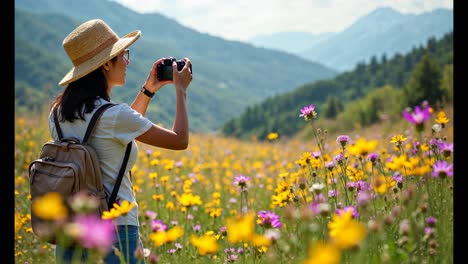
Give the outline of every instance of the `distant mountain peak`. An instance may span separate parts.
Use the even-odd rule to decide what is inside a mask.
[[[381,8],[377,8],[368,14],[368,16],[375,16],[379,17],[384,16],[393,16],[401,14],[400,12],[395,9],[391,7],[379,7]]]

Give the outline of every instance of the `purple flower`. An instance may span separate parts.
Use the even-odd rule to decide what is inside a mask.
[[[416,129],[420,132],[424,129],[424,123],[429,119],[430,115],[430,106],[426,105],[424,109],[422,111],[419,106],[415,106],[414,112],[411,113],[410,111],[406,110],[403,113],[403,117],[409,121],[410,122],[416,125]]]
[[[260,221],[259,225],[263,226],[266,228],[278,228],[278,229],[282,228],[282,224],[279,219],[279,216],[276,214],[270,211],[260,211],[258,214],[259,219]]]
[[[361,191],[357,194],[356,198],[358,205],[363,207],[367,206],[370,202],[371,198],[370,194],[366,191]]]
[[[339,192],[338,191],[333,189],[334,190],[329,190],[328,195],[328,197],[334,197],[338,196]]]
[[[328,161],[330,162],[325,162],[325,167],[329,170],[333,170],[333,169],[335,166],[336,165],[334,161]]]
[[[449,157],[454,150],[453,147],[453,143],[450,143],[450,144],[444,141],[439,141],[441,142],[437,142],[437,147],[438,145],[439,150],[444,156],[445,157]]]
[[[195,224],[197,225],[193,226],[193,231],[196,232],[200,231],[201,229],[201,225],[199,224]]]
[[[392,177],[395,182],[400,183],[403,181],[403,177],[399,172],[395,172],[393,176]]]
[[[304,118],[306,121],[311,119],[316,118],[317,114],[315,111],[315,106],[316,105],[312,104],[311,105],[303,107],[304,108],[300,109],[301,114],[299,116]]]
[[[337,209],[336,212],[337,215],[341,216],[342,214],[343,213],[351,211],[352,213],[352,218],[356,218],[359,217],[359,213],[358,213],[356,208],[353,206],[346,206],[345,208],[341,209]]]
[[[344,159],[345,161],[345,157],[342,153],[338,153],[340,154],[336,154],[333,158],[333,161],[338,164],[343,164]]]
[[[340,147],[345,147],[350,140],[350,137],[346,135],[341,135],[337,137],[336,142],[338,144],[342,146]]]
[[[157,220],[152,219],[150,223],[151,225],[152,230],[155,232],[161,231],[165,231],[167,227],[163,222],[163,221],[159,219]]]
[[[226,248],[225,247],[224,252],[228,254],[230,253],[234,253],[235,252],[235,248]]]
[[[78,239],[81,244],[84,248],[92,249],[96,249],[101,252],[107,252],[111,249],[113,242],[114,229],[115,229],[114,225],[111,220],[103,220],[95,215],[91,214],[92,215],[80,215],[75,218],[75,223],[78,227],[80,231]]]
[[[379,155],[375,153],[371,153],[367,156],[367,160],[371,162],[373,164],[375,164],[379,159]]]
[[[247,184],[250,180],[250,178],[251,177],[242,175],[239,175],[235,176],[235,179],[234,184],[240,186],[242,189],[247,188]]]
[[[445,161],[442,161],[438,160],[433,165],[433,171],[432,176],[435,177],[445,178],[449,176],[453,176],[453,164],[449,164]]]
[[[219,232],[225,236],[227,235],[227,227],[226,226],[222,226],[219,228]]]
[[[369,184],[365,181],[360,180],[355,182],[355,186],[359,192],[360,191],[368,190],[372,187],[369,187]]]
[[[426,223],[429,225],[427,226],[434,227],[437,221],[437,218],[431,216],[426,218]]]
[[[316,159],[317,159],[321,156],[321,152],[319,151],[315,151],[311,152],[312,156]]]
[[[433,237],[434,233],[434,232],[433,228],[429,227],[425,227],[424,232],[428,237]]]
[[[145,213],[145,217],[148,219],[155,219],[157,217],[157,213],[151,210],[146,210]]]

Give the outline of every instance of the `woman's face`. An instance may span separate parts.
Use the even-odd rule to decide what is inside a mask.
[[[126,70],[127,66],[130,62],[129,57],[129,51],[130,50],[126,49],[116,56],[115,59],[109,61],[103,65],[104,69],[104,73],[106,77],[110,90],[114,86],[121,86],[125,84]]]

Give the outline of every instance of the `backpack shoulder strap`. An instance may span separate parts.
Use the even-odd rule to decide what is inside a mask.
[[[122,164],[112,192],[110,198],[109,196],[108,205],[109,210],[112,208],[117,196],[123,177],[129,158],[132,146],[132,141],[130,141],[127,145],[126,150]]]
[[[90,136],[92,132],[97,121],[105,110],[110,107],[111,107],[117,104],[109,103],[103,105],[99,107],[93,115],[90,122],[88,126],[84,137],[82,141],[82,143],[86,143]],[[59,140],[63,140],[63,133],[61,129],[59,120],[57,115],[58,107],[54,107],[53,112],[53,116],[56,129]]]
[[[62,140],[63,136],[62,130],[61,130],[59,122],[57,115],[58,108],[56,105],[53,110],[53,116],[56,129],[59,139],[60,140]]]
[[[105,104],[99,107],[93,115],[88,126],[84,137],[82,141],[82,144],[86,144],[90,136],[94,129],[95,125],[97,121],[105,110],[108,108],[113,106],[117,104],[109,103],[107,104]]]

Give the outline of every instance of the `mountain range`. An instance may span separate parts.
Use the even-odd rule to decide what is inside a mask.
[[[133,101],[155,60],[169,56],[177,58],[188,57],[192,60],[194,77],[188,92],[188,99],[191,131],[217,131],[226,120],[240,114],[249,105],[260,102],[266,98],[292,90],[303,83],[331,78],[338,73],[333,69],[288,53],[255,47],[251,44],[227,40],[186,27],[162,14],[139,14],[113,1],[101,0],[61,1],[53,0],[15,0],[15,98],[17,108],[31,108],[43,104],[62,88],[56,84],[72,66],[62,47],[62,42],[66,35],[78,25],[87,20],[101,17],[120,37],[136,29],[142,30],[142,37],[131,46],[131,63],[128,68],[125,87],[114,89],[113,100],[129,103]],[[158,93],[147,111],[147,115],[156,122],[171,127],[175,108],[175,94],[170,88],[163,87]]]
[[[379,57],[384,55],[388,58],[398,53],[402,54],[409,52],[412,48],[423,45],[431,37],[441,38],[445,34],[452,31],[454,27],[453,18],[453,10],[441,8],[419,14],[405,14],[387,6],[377,9],[362,17],[342,31],[313,34],[305,32],[281,32],[269,35],[261,35],[253,37],[248,41],[256,46],[274,49],[292,53],[312,61],[321,63],[340,72],[351,70],[360,62],[368,62],[373,55]]]
[[[241,114],[250,106],[279,95],[296,90],[299,87],[319,81],[332,79],[339,74],[339,70],[290,52],[257,47],[251,43],[230,41],[184,26],[160,13],[139,14],[113,1],[103,0],[62,1],[52,0],[15,0],[15,104],[17,108],[36,109],[63,88],[56,84],[72,66],[61,45],[64,37],[76,26],[89,19],[100,18],[105,21],[121,36],[136,29],[142,30],[142,36],[131,48],[131,61],[127,73],[127,81],[124,87],[115,89],[112,100],[130,103],[135,97],[153,62],[160,57],[171,56],[178,58],[189,57],[193,64],[194,78],[188,92],[189,98],[190,125],[192,131],[209,132],[219,131],[225,122]],[[163,88],[158,93],[146,114],[157,123],[170,127],[174,113],[175,96],[171,88]],[[318,35],[310,43],[314,47],[337,36],[338,33]],[[296,46],[296,51],[305,47]],[[345,39],[342,44],[350,41]]]

